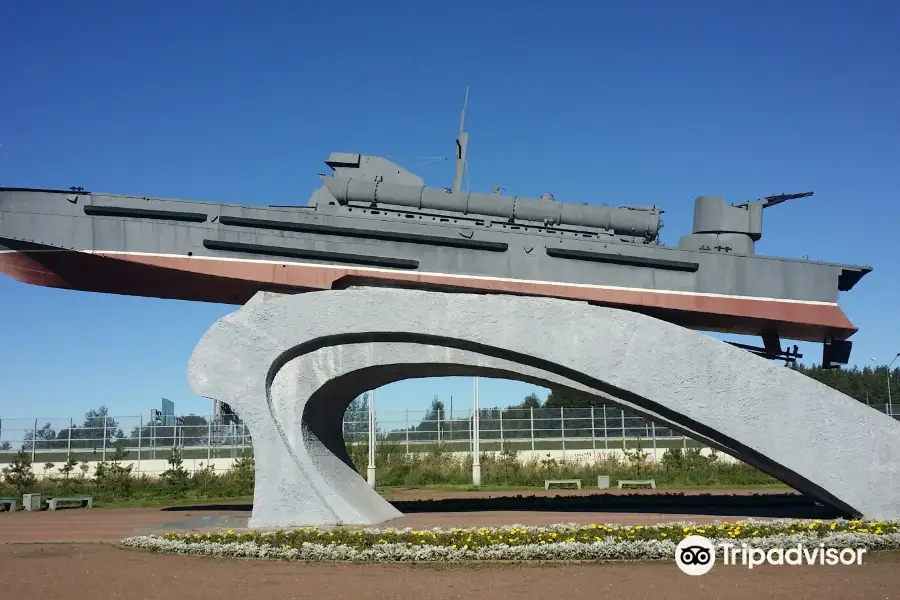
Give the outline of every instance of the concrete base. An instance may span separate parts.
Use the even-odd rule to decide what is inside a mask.
[[[454,294],[388,289],[350,289],[265,299],[262,295],[214,324],[199,343],[191,359],[190,382],[196,393],[226,402],[245,420],[251,432],[256,460],[256,484],[251,527],[381,523],[401,514],[379,496],[353,468],[342,437],[341,424],[346,406],[362,392],[410,377],[475,375],[519,380],[587,392],[666,425],[752,464],[828,505],[871,518],[900,518],[900,501],[895,482],[900,481],[900,423],[798,373],[700,333],[628,311],[544,298]]]

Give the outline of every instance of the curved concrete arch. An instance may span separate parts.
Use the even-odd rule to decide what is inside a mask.
[[[347,452],[342,432],[342,417],[349,403],[363,392],[397,381],[414,377],[475,375],[526,381],[540,385],[570,388],[599,396],[611,404],[621,404],[614,399],[593,389],[554,374],[474,352],[430,345],[392,342],[386,343],[372,342],[329,346],[298,357],[285,364],[273,379],[270,395],[276,422],[281,419],[286,443],[297,450],[297,455],[313,457],[309,473],[313,488],[329,490],[321,497],[330,498],[338,496],[354,505],[349,511],[344,503],[328,505],[334,515],[331,523],[376,523],[399,515],[389,504],[369,487],[357,473]],[[269,523],[265,502],[255,503],[253,524]],[[659,416],[624,403],[625,407],[657,421],[680,429]],[[687,429],[685,433],[729,453],[730,449]],[[307,376],[310,372],[330,373],[330,377],[323,385]],[[291,482],[285,479],[275,487],[287,487]],[[260,497],[272,497],[261,492]]]
[[[305,403],[301,402],[306,434],[303,444],[323,444],[334,455],[353,468],[342,433],[342,416],[350,402],[364,392],[398,381],[415,378],[461,376],[476,376],[521,381],[541,386],[572,390],[598,397],[608,405],[618,406],[677,431],[729,454],[736,454],[732,449],[689,428],[670,421],[662,416],[561,376],[515,363],[472,352],[437,346],[415,344],[370,342],[372,343],[330,346],[291,361],[279,373],[276,382],[283,378],[288,381],[302,377],[311,363],[334,360],[334,353],[340,353],[343,364],[365,364],[370,365],[350,372],[336,369],[332,378],[308,396]]]
[[[377,523],[400,514],[378,497],[348,465],[339,428],[344,408],[358,393],[398,379],[434,374],[493,372],[501,376],[569,387],[604,397],[736,455],[826,503],[873,518],[900,517],[894,482],[900,481],[900,423],[806,377],[697,332],[631,312],[543,298],[459,295],[405,290],[353,289],[283,297],[269,302],[255,301],[215,323],[197,346],[190,364],[190,381],[196,392],[229,403],[249,425],[258,464],[252,527],[271,527],[306,524]]]

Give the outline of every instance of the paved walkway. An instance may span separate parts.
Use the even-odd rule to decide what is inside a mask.
[[[60,545],[0,545],[0,580],[4,599],[71,600],[75,595],[95,599],[140,600],[200,600],[347,599],[406,599],[427,600],[499,598],[506,600],[558,598],[590,598],[692,600],[757,600],[880,600],[900,597],[900,570],[896,555],[870,556],[862,566],[806,566],[746,568],[716,565],[709,574],[696,578],[682,574],[672,562],[513,566],[470,566],[382,564],[366,565],[338,564],[312,564],[163,555],[96,544]]]
[[[762,567],[749,571],[741,567],[718,567],[703,577],[683,576],[671,562],[556,565],[481,566],[477,568],[442,565],[344,565],[231,560],[202,557],[161,555],[100,544],[139,534],[245,527],[250,507],[236,504],[212,507],[117,509],[71,509],[52,512],[0,514],[0,545],[0,578],[6,598],[70,598],[74,589],[84,596],[127,600],[199,598],[246,600],[278,598],[358,598],[362,588],[370,599],[414,597],[423,600],[482,597],[524,598],[613,596],[617,598],[662,598],[698,600],[717,598],[754,599],[829,600],[900,598],[900,554],[873,555],[860,567]],[[657,512],[599,512],[563,510],[449,510],[456,506],[479,506],[471,494],[442,492],[439,498],[417,497],[410,491],[397,504],[415,511],[384,525],[415,528],[517,524],[547,525],[561,522],[647,524],[679,520],[704,521],[741,519],[732,511],[726,515],[668,514]],[[440,512],[423,511],[423,500],[437,500]],[[483,505],[497,508],[495,493],[493,498]],[[772,503],[763,498],[760,503],[770,512]]]
[[[171,531],[181,532],[231,529],[238,531],[245,529],[248,517],[248,512],[226,510],[185,512],[154,509],[94,509],[69,509],[52,512],[0,514],[0,542],[10,543],[49,542],[113,542],[132,535],[159,534]],[[492,511],[488,512],[458,512],[410,514],[386,523],[381,526],[415,528],[520,525],[549,525],[561,523],[589,524],[593,523],[643,525],[681,520],[709,522],[723,518],[709,515],[681,515],[642,513],[591,513],[569,512]],[[728,521],[742,517],[728,517]]]
[[[524,492],[485,492],[406,490],[390,497],[405,515],[382,526],[415,528],[520,525],[550,525],[559,523],[644,525],[676,521],[712,522],[718,520],[734,521],[754,515],[761,518],[780,516],[810,517],[809,510],[816,510],[809,501],[783,491],[767,494],[756,491],[758,498],[747,498],[749,491],[688,491],[673,504],[673,489],[631,496],[636,502],[617,508],[615,503],[624,500],[617,492],[538,491]],[[109,542],[135,535],[229,529],[239,531],[246,528],[251,508],[246,502],[220,505],[171,508],[119,508],[67,509],[55,511],[0,513],[0,542],[24,543],[33,542]]]

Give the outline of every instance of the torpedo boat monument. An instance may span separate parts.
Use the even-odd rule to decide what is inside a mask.
[[[400,515],[357,475],[345,447],[340,426],[346,406],[363,391],[410,377],[476,375],[523,380],[593,394],[736,456],[830,506],[870,518],[900,518],[900,500],[892,483],[900,479],[900,423],[774,361],[796,361],[798,348],[782,347],[789,340],[822,343],[822,364],[828,369],[848,364],[855,327],[838,305],[839,293],[850,291],[871,267],[756,255],[765,214],[777,219],[777,205],[813,194],[782,194],[732,205],[716,195],[695,198],[693,230],[668,247],[659,240],[662,210],[655,205],[614,207],[557,201],[551,194],[530,198],[461,190],[469,135],[460,126],[453,187],[427,187],[421,178],[384,158],[355,153],[332,153],[325,162],[330,169],[305,206],[241,205],[108,194],[81,189],[0,188],[0,272],[25,283],[66,289],[241,305],[210,328],[193,353],[188,373],[194,390],[236,412],[250,428],[257,463],[252,527],[379,523]],[[760,336],[761,346],[724,343],[702,332],[721,332]]]

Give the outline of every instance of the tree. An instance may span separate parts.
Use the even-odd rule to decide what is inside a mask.
[[[205,417],[191,414],[177,417],[177,426],[169,425],[153,425],[147,424],[142,427],[135,426],[129,436],[132,440],[136,440],[140,437],[144,446],[149,445],[151,438],[157,447],[170,447],[177,446],[181,447],[202,446],[207,445],[210,431],[209,423]],[[147,440],[145,445],[143,440]]]
[[[435,395],[430,406],[429,410],[429,414],[430,420],[440,421],[444,417],[445,409],[444,403],[441,401],[437,395]]]
[[[33,447],[36,449],[51,449],[56,447],[56,441],[57,434],[55,430],[51,428],[50,422],[44,424],[41,428],[31,431],[26,432],[23,438],[22,449],[30,449]]]
[[[58,470],[61,475],[63,475],[64,480],[68,481],[71,475],[75,468],[78,464],[77,460],[70,456],[64,464]]]
[[[443,428],[442,423],[446,418],[446,413],[444,404],[436,394],[433,398],[429,411],[425,418],[426,421],[434,421],[434,428],[438,433],[437,437],[440,441]]]
[[[95,471],[95,479],[98,489],[112,492],[113,496],[126,498],[130,496],[133,482],[131,474],[134,465],[123,466],[119,463],[126,458],[128,453],[124,451],[121,439],[115,443],[114,450],[110,457],[109,462],[105,461],[98,464]]]
[[[420,436],[416,438],[422,440],[437,441],[441,436],[437,433],[443,430],[441,422],[445,415],[443,402],[436,396],[434,396],[430,406],[420,423],[409,430],[422,433],[429,433],[434,432],[432,436]]]
[[[168,460],[169,468],[162,474],[160,478],[171,493],[177,496],[183,495],[187,491],[189,475],[183,465],[183,461],[180,453],[178,449],[173,447],[170,456]]]
[[[20,450],[10,465],[2,470],[6,483],[13,487],[18,495],[29,493],[36,484],[36,478],[32,470],[32,463],[30,455],[23,450]]]
[[[548,395],[544,406],[547,408],[588,408],[592,406],[601,406],[609,403],[601,398],[591,396],[585,393],[579,392],[572,390],[556,389],[551,391]]]
[[[887,403],[889,381],[892,402],[900,402],[900,368],[895,369],[889,373],[886,365],[877,366],[873,369],[867,366],[862,369],[857,367],[836,369],[823,369],[819,364],[808,367],[796,362],[791,368],[813,379],[864,403],[881,408]]]
[[[67,460],[58,470],[59,474],[62,475],[61,490],[65,493],[69,493],[73,491],[73,483],[71,479],[71,475],[78,464],[77,460],[70,456]]]
[[[518,408],[528,409],[537,408],[537,409],[541,408],[541,402],[539,398],[536,394],[532,392],[524,398],[523,402],[519,406]],[[516,408],[515,406],[510,408]]]
[[[107,407],[103,405],[98,408],[87,411],[82,426],[62,429],[57,435],[57,447],[67,447],[71,435],[71,448],[91,448],[95,450],[112,447],[117,439],[123,439],[124,435],[115,419],[109,416]]]

